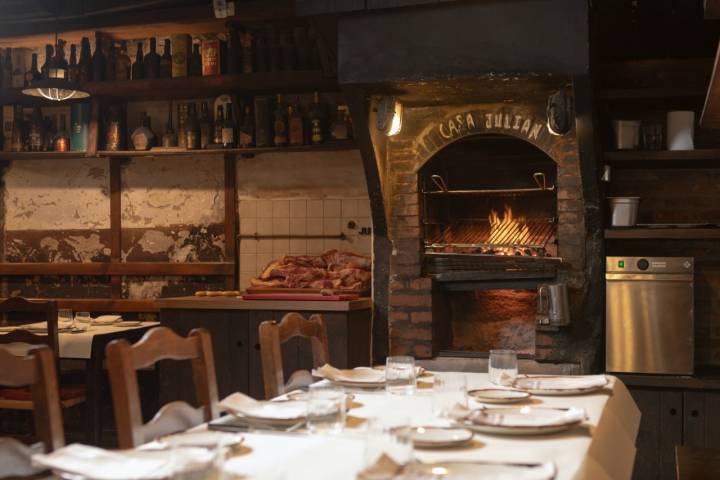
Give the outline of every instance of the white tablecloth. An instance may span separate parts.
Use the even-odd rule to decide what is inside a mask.
[[[91,326],[88,331],[77,333],[62,332],[58,333],[59,353],[60,359],[90,359],[93,339],[97,335],[101,335],[150,327],[159,325],[159,322],[143,322],[140,326],[130,327],[118,327],[111,325],[99,325]],[[0,348],[4,348],[11,351],[13,354],[21,356],[27,352],[29,345],[20,343],[14,343],[12,344],[0,345]]]
[[[609,377],[612,383],[603,391],[581,396],[555,397],[535,397],[536,405],[585,408],[589,418],[583,425],[559,434],[536,436],[499,436],[476,434],[473,448],[434,450],[416,450],[417,459],[423,461],[459,460],[476,461],[555,462],[558,472],[557,479],[586,479],[590,480],[627,479],[631,477],[635,454],[635,443],[640,420],[640,413],[625,386],[617,378]],[[300,480],[310,478],[317,480],[353,480],[362,466],[365,442],[363,432],[346,429],[340,436],[293,434],[246,433],[245,445],[251,449],[251,453],[230,458],[224,465],[228,473],[272,480]],[[431,415],[431,390],[419,389],[415,396],[398,396],[381,393],[356,393],[355,401],[363,406],[348,412],[354,417],[368,418],[395,413],[410,418],[413,425],[444,424]],[[467,373],[468,388],[480,388],[490,385],[486,374]]]

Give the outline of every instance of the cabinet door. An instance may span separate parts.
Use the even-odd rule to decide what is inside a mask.
[[[720,412],[717,407],[720,403],[720,393],[713,392],[689,391],[684,393],[684,427],[683,444],[687,446],[711,448],[720,448]]]
[[[635,480],[656,479],[666,479],[670,480],[675,478],[674,457],[674,446],[680,444],[682,440],[682,393],[678,392],[637,388],[630,391],[641,412],[642,416],[637,441],[637,451],[633,476]]]
[[[262,377],[262,369],[258,327],[263,321],[275,319],[274,312],[268,311],[249,311],[248,326],[248,349],[249,354],[248,369],[249,395],[255,398],[264,399],[264,385]]]

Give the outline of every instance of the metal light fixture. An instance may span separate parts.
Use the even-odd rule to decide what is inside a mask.
[[[572,129],[573,111],[573,106],[572,97],[567,93],[565,87],[555,93],[549,96],[546,113],[547,115],[547,128],[550,133],[557,136],[562,136],[568,133]]]
[[[387,136],[393,136],[399,134],[402,128],[403,105],[392,96],[383,96],[380,100],[377,109],[377,114],[376,125],[379,131],[383,132]]]
[[[87,98],[91,95],[88,92],[80,89],[76,83],[69,80],[68,75],[68,68],[58,64],[54,57],[47,60],[48,65],[47,70],[46,77],[33,83],[29,86],[21,91],[25,95],[39,97],[58,102],[73,99]],[[55,45],[58,46],[58,35],[56,31],[55,36]]]

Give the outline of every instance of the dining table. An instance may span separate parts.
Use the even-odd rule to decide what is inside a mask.
[[[640,422],[640,413],[625,385],[616,377],[608,375],[605,386],[590,393],[558,396],[534,395],[520,405],[561,409],[577,408],[586,411],[585,420],[561,432],[548,434],[518,435],[475,433],[469,444],[450,448],[424,449],[416,446],[413,452],[414,461],[447,465],[451,462],[483,463],[488,462],[528,465],[552,462],[555,480],[619,480],[631,478],[636,451],[635,444]],[[355,480],[366,467],[365,450],[371,437],[367,434],[367,424],[371,419],[392,417],[409,419],[411,426],[451,426],[455,420],[434,416],[433,411],[433,374],[420,378],[414,395],[396,395],[383,390],[345,389],[353,395],[352,404],[347,412],[345,428],[339,433],[309,433],[302,428],[285,430],[253,428],[243,432],[242,443],[221,456],[219,465],[223,473],[211,478],[274,480]],[[486,373],[469,373],[451,372],[450,375],[465,375],[468,389],[495,388]],[[468,406],[473,409],[491,407],[471,399]],[[157,448],[157,440],[138,448],[142,450]],[[195,432],[209,429],[207,423],[190,430]],[[272,401],[288,400],[284,394]],[[173,455],[172,449],[165,454]]]
[[[117,339],[125,339],[132,343],[137,341],[150,329],[160,324],[155,321],[143,321],[135,325],[121,326],[115,324],[101,325],[91,325],[84,331],[74,331],[67,329],[60,329],[58,335],[58,359],[63,360],[80,360],[85,362],[86,403],[87,407],[85,419],[86,442],[96,444],[100,442],[102,430],[101,411],[103,406],[105,349],[110,342]],[[24,355],[30,345],[25,344],[8,344],[1,346],[18,355]]]

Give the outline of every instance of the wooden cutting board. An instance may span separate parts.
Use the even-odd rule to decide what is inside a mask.
[[[317,293],[285,293],[264,293],[246,294],[242,296],[242,300],[265,300],[288,301],[349,301],[356,300],[360,297],[356,294],[347,294],[325,295]]]
[[[272,287],[249,287],[245,290],[247,294],[285,293],[291,294],[295,293],[306,294],[316,294],[327,293],[333,295],[353,294],[361,296],[369,296],[370,291],[366,290],[361,291],[353,290],[341,290],[327,289],[305,288],[294,288]]]

